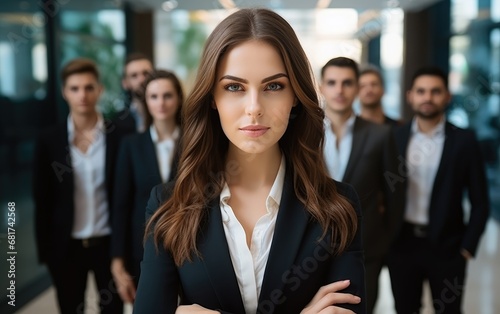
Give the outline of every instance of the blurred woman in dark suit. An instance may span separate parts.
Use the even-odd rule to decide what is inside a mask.
[[[111,268],[120,296],[124,302],[133,302],[140,273],[140,264],[143,254],[143,242],[145,219],[145,209],[151,190],[155,185],[169,181],[174,178],[176,170],[177,143],[180,136],[180,110],[184,98],[181,84],[174,73],[163,70],[154,70],[143,83],[142,101],[146,115],[145,123],[147,127],[145,132],[128,136],[122,141],[118,157],[115,180],[115,202],[113,208],[112,231],[112,263]]]

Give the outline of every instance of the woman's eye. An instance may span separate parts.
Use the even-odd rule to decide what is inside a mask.
[[[281,89],[284,87],[281,84],[277,83],[271,83],[267,86],[267,90],[276,91]]]
[[[225,89],[231,92],[235,92],[240,91],[242,90],[241,86],[237,84],[229,84],[225,86]]]

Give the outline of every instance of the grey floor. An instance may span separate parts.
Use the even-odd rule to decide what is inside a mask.
[[[489,314],[500,313],[500,298],[498,297],[500,289],[500,224],[490,218],[478,252],[477,258],[469,263],[467,282],[464,303],[464,313]],[[49,289],[20,310],[16,313],[23,314],[48,314],[57,313],[55,297],[55,292],[53,288]],[[392,293],[391,292],[388,271],[384,269],[380,278],[380,294],[376,309],[374,314],[394,314]],[[98,312],[91,308],[96,302],[96,295],[94,283],[89,279],[89,287],[87,295],[87,300],[88,308],[84,314],[93,314]],[[423,314],[433,313],[429,290],[425,289],[423,299],[424,307],[422,311]],[[124,313],[128,314],[132,312],[132,305],[127,305]]]

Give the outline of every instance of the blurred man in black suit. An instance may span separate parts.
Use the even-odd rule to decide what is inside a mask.
[[[402,221],[403,205],[403,184],[397,182],[393,184],[386,179],[386,173],[397,173],[397,150],[392,133],[389,126],[376,124],[355,116],[353,109],[353,103],[358,93],[359,70],[356,62],[348,58],[340,57],[329,60],[322,69],[322,78],[320,90],[325,100],[325,128],[326,132],[324,154],[328,169],[333,179],[353,185],[360,198],[363,216],[363,242],[365,254],[367,313],[372,313],[377,299],[378,291],[378,278],[389,248],[394,240],[394,236]]]
[[[420,313],[423,280],[428,280],[431,288],[434,307],[437,313],[461,313],[461,303],[464,291],[465,276],[467,261],[474,256],[489,214],[489,198],[484,166],[477,140],[472,131],[460,129],[446,121],[445,110],[451,97],[447,84],[447,75],[437,68],[420,68],[413,76],[411,88],[407,93],[407,99],[415,114],[414,119],[409,123],[396,129],[396,141],[404,162],[399,168],[401,172],[393,180],[407,183],[407,193],[403,227],[391,252],[388,263],[397,313],[401,314]],[[466,194],[471,204],[469,218],[464,222],[465,213],[462,205]]]
[[[66,121],[47,130],[41,134],[36,144],[34,160],[34,192],[36,227],[36,237],[39,261],[47,265],[57,292],[58,303],[61,313],[83,313],[85,306],[84,297],[88,272],[93,271],[100,298],[97,306],[101,313],[123,313],[123,305],[117,292],[110,270],[110,211],[112,198],[114,165],[120,139],[124,133],[119,127],[113,124],[106,123],[96,108],[102,89],[97,68],[94,62],[87,59],[79,58],[71,61],[64,66],[61,73],[62,93],[70,108],[70,113]]]

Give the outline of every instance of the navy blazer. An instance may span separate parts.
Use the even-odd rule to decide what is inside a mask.
[[[35,145],[33,183],[33,192],[35,207],[35,222],[36,240],[39,263],[50,263],[64,261],[70,244],[74,215],[74,182],[70,151],[68,139],[67,122],[65,122],[50,128],[42,132]],[[106,145],[105,162],[105,180],[108,204],[108,209],[111,215],[113,188],[114,166],[120,140],[128,132],[105,120],[106,131],[105,136]]]
[[[437,252],[450,256],[456,256],[462,248],[475,255],[480,238],[484,230],[489,214],[489,196],[484,164],[474,132],[467,130],[461,129],[447,122],[445,126],[445,140],[442,155],[433,186],[429,210],[429,225],[428,237]],[[411,122],[395,130],[397,144],[401,153],[405,157],[411,133]],[[465,195],[468,195],[471,205],[469,223],[464,223],[464,210],[462,204]],[[401,180],[407,176],[408,167],[399,167]]]
[[[116,165],[113,208],[111,253],[113,257],[122,257],[136,265],[129,265],[132,270],[138,269],[143,256],[143,242],[145,222],[145,210],[152,187],[162,183],[156,151],[149,129],[141,134],[131,134],[123,139],[120,148]],[[175,178],[178,157],[175,150],[168,182]]]
[[[331,245],[328,237],[318,242],[322,232],[321,226],[306,210],[294,193],[291,175],[286,175],[285,182],[274,234],[259,297],[258,313],[299,313],[311,300],[321,286],[337,281],[349,279],[352,284],[344,291],[361,297],[361,304],[339,304],[358,313],[365,313],[365,296],[363,254],[360,227],[357,231],[355,238],[345,252],[335,257],[329,254]],[[236,277],[233,268],[221,218],[219,197],[207,204],[207,216],[200,228],[197,246],[201,256],[193,256],[192,262],[187,261],[180,267],[176,266],[170,253],[161,246],[157,249],[151,236],[146,240],[144,258],[141,264],[141,276],[134,306],[134,313],[175,313],[179,295],[181,304],[198,304],[209,309],[218,310],[224,313],[245,313],[244,307]],[[158,186],[153,189],[147,208],[148,218],[171,194],[172,184],[170,187]],[[338,192],[352,203],[358,215],[358,223],[361,224],[361,212],[358,198],[353,188],[345,184],[336,183]]]

